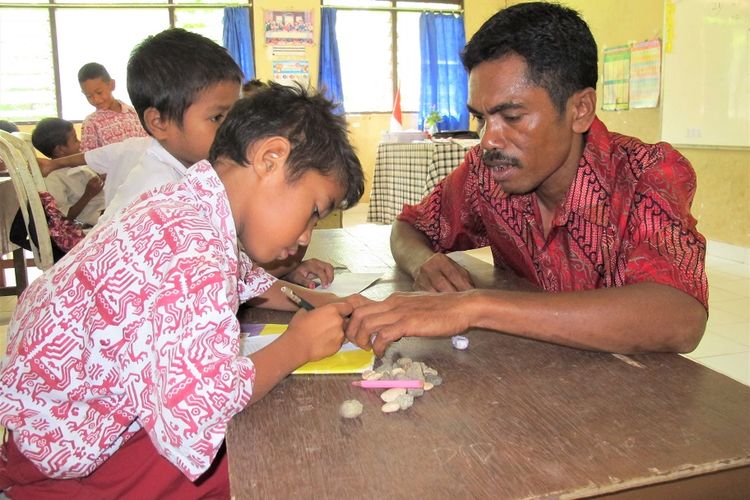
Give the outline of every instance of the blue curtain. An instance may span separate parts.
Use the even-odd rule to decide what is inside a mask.
[[[464,17],[451,14],[421,13],[420,18],[421,75],[420,115],[419,128],[423,127],[425,117],[432,111],[436,111],[443,117],[438,126],[439,130],[466,130],[469,126],[469,116],[466,106],[468,94],[467,75],[458,55],[465,45]]]
[[[333,102],[338,104],[336,112],[340,114],[344,114],[344,99],[342,86],[340,64],[338,47],[336,35],[336,9],[330,8],[321,8],[321,33],[318,88],[321,89],[326,97]]]
[[[252,47],[252,36],[249,21],[249,10],[244,7],[229,7],[224,9],[223,20],[223,44],[231,56],[242,70],[246,81],[253,79],[255,75]]]

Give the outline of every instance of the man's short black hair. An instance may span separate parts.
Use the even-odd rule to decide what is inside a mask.
[[[240,164],[248,164],[245,154],[248,147],[258,140],[268,137],[285,137],[290,141],[291,151],[287,160],[287,179],[291,182],[298,180],[307,170],[315,170],[323,175],[336,177],[345,189],[343,207],[351,207],[360,199],[364,190],[364,178],[361,165],[349,141],[345,118],[334,113],[335,105],[320,94],[306,90],[301,85],[286,86],[270,81],[266,86],[250,96],[237,101],[218,130],[209,154],[209,161],[213,163],[219,157],[226,157]]]
[[[127,86],[129,97],[145,129],[149,131],[144,122],[144,111],[151,107],[155,108],[164,120],[171,120],[181,127],[185,112],[194,102],[199,93],[216,84],[229,81],[240,83],[244,80],[242,71],[224,48],[204,36],[178,28],[172,28],[148,37],[133,49],[127,68]]]
[[[521,3],[501,10],[482,25],[463,50],[461,55],[464,66],[469,72],[482,62],[490,61],[514,54],[522,57],[527,65],[527,77],[530,82],[545,89],[559,112],[563,112],[568,99],[576,92],[588,87],[596,88],[598,74],[597,63],[597,46],[589,27],[576,11],[561,5],[543,2]]]
[[[51,118],[45,118],[38,122],[32,133],[32,144],[36,149],[49,158],[53,157],[55,146],[63,146],[67,144],[69,131],[74,130],[73,122],[53,117]]]
[[[83,65],[78,72],[78,79],[79,83],[83,83],[85,81],[99,78],[105,83],[109,83],[111,79],[110,75],[103,65],[95,62],[91,62]]]

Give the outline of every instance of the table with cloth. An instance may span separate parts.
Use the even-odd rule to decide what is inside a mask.
[[[367,218],[368,222],[391,224],[401,211],[404,203],[413,204],[418,202],[433,189],[438,182],[461,164],[466,152],[479,141],[448,141],[442,142],[390,143],[380,143],[376,157],[370,201]]]

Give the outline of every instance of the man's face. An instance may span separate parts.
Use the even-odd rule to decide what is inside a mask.
[[[469,110],[478,121],[484,164],[492,173],[493,179],[509,194],[524,194],[541,189],[545,191],[565,192],[572,181],[580,156],[580,150],[575,146],[579,136],[572,131],[573,114],[568,109],[561,115],[555,107],[546,90],[527,81],[525,59],[514,54],[502,58],[481,63],[472,70],[469,77]]]

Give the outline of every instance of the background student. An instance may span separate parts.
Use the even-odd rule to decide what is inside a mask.
[[[102,189],[105,181],[87,166],[81,166],[68,169],[58,170],[45,177],[45,183],[48,191],[56,201],[58,209],[70,220],[74,220],[85,226],[92,226],[96,224],[105,207]],[[32,133],[32,144],[39,152],[52,159],[79,153],[80,145],[73,123],[57,118],[46,118],[38,122]]]
[[[131,137],[143,137],[147,135],[132,107],[114,97],[115,80],[111,78],[105,67],[99,63],[91,62],[82,66],[78,73],[78,80],[82,92],[90,104],[96,108],[94,112],[88,115],[83,121],[81,139],[81,151],[88,151],[109,144],[120,142]]]
[[[462,60],[469,73],[469,109],[479,123],[481,144],[468,153],[463,164],[444,179],[419,205],[407,206],[392,229],[391,245],[395,261],[414,278],[416,287],[433,293],[400,295],[356,309],[346,334],[365,347],[376,331],[374,350],[381,354],[389,343],[405,335],[450,335],[472,328],[483,328],[580,348],[627,353],[650,351],[688,352],[694,349],[704,332],[707,316],[707,282],[705,272],[705,241],[689,211],[696,187],[695,173],[688,161],[667,143],[651,144],[608,131],[596,115],[597,47],[589,28],[575,11],[556,4],[534,2],[515,5],[499,11],[480,28],[463,51]],[[468,272],[448,258],[444,253],[490,245],[496,266],[504,267],[540,286],[547,294],[474,289]]]
[[[59,263],[34,282],[21,297],[9,325],[9,350],[0,370],[0,423],[11,432],[0,459],[0,487],[10,496],[112,498],[196,498],[229,496],[227,459],[222,446],[227,423],[232,416],[260,398],[299,365],[336,353],[344,340],[344,321],[353,308],[332,294],[310,291],[274,279],[238,253],[238,238],[252,260],[274,260],[309,242],[315,222],[337,208],[352,206],[362,195],[364,185],[362,168],[349,143],[344,119],[334,114],[334,105],[319,95],[308,95],[303,89],[275,84],[236,105],[222,125],[207,161],[202,159],[179,183],[164,185],[97,227]],[[279,289],[287,285],[318,308],[295,314],[285,335],[249,357],[238,356],[240,327],[236,315],[239,303],[251,297],[267,308],[297,310]]]
[[[207,157],[217,129],[239,97],[243,78],[241,70],[224,48],[207,38],[176,27],[147,38],[133,50],[128,65],[128,93],[138,116],[151,138],[133,138],[79,155],[56,160],[52,166],[44,165],[45,171],[85,163],[99,173],[108,175],[104,189],[107,208],[101,219],[107,221],[143,194],[166,183],[181,180],[187,173],[190,166]],[[284,276],[290,281],[309,287],[317,276],[324,285],[333,280],[333,266],[315,258],[302,262],[303,251],[281,264],[264,262],[275,276]]]

